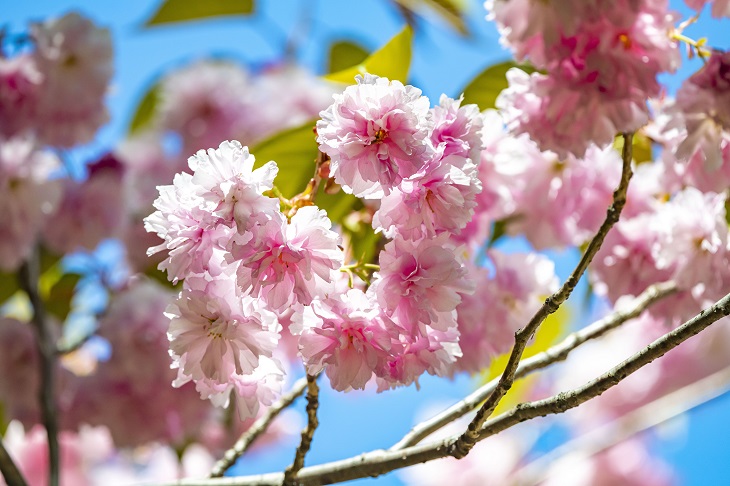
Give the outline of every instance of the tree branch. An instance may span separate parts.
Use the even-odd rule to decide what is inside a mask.
[[[728,294],[710,308],[705,310],[679,327],[659,338],[643,349],[607,372],[583,386],[547,399],[519,405],[510,411],[495,418],[486,423],[480,434],[480,438],[486,438],[514,425],[539,416],[562,413],[581,404],[590,399],[599,395],[620,382],[629,375],[646,365],[701,331],[719,319],[730,314],[730,294]]]
[[[301,442],[295,453],[295,459],[285,472],[282,484],[287,485],[291,485],[298,484],[297,475],[304,465],[304,459],[310,448],[314,433],[318,425],[317,411],[319,403],[318,396],[319,391],[317,383],[317,379],[318,375],[313,375],[307,374],[306,378],[307,390],[307,403],[306,410],[308,418],[307,425],[301,434]]]
[[[2,437],[0,437],[0,472],[8,486],[27,486],[27,483],[9,454],[5,448],[3,442]]]
[[[620,443],[641,432],[656,426],[727,393],[730,389],[730,366],[693,383],[667,394],[608,423],[595,430],[574,439],[529,463],[517,472],[514,483],[525,486],[539,484],[547,478],[545,474],[549,465],[564,457],[588,458]]]
[[[514,379],[522,378],[532,372],[546,367],[556,362],[565,360],[572,351],[587,341],[598,338],[629,320],[637,317],[652,304],[659,300],[676,292],[677,288],[676,283],[672,281],[651,285],[644,292],[623,308],[603,318],[584,328],[569,335],[559,343],[549,349],[530,358],[521,361],[514,375]],[[466,398],[432,418],[417,425],[389,450],[400,450],[418,443],[431,434],[475,409],[497,388],[498,378],[482,386]]]
[[[57,411],[55,403],[55,364],[57,349],[56,344],[50,324],[47,319],[44,306],[38,291],[39,267],[38,253],[36,248],[20,268],[18,274],[20,287],[27,293],[33,310],[32,322],[36,331],[36,339],[40,360],[40,384],[39,399],[43,422],[47,432],[49,456],[49,486],[58,486],[60,471],[60,456],[58,438],[58,424]]]
[[[521,404],[507,412],[488,421],[480,431],[477,441],[481,440],[522,422],[541,416],[561,413],[575,407],[613,387],[631,374],[710,326],[714,322],[730,314],[730,293],[715,304],[674,330],[666,334],[615,367],[582,387],[542,400]],[[432,443],[415,446],[395,451],[376,450],[347,459],[301,469],[297,477],[297,482],[303,485],[330,484],[366,477],[375,477],[397,469],[453,455],[453,446],[461,436],[453,436]],[[283,479],[283,473],[271,473],[254,476],[205,480],[184,480],[164,485],[197,486],[209,486],[280,485]]]
[[[289,392],[281,397],[278,401],[268,408],[264,414],[255,421],[247,431],[243,433],[239,439],[232,448],[225,452],[224,456],[214,465],[209,476],[210,478],[222,477],[227,470],[244,454],[257,438],[263,434],[268,428],[271,423],[282,411],[293,403],[304,391],[307,387],[307,380],[306,377],[297,381]]]
[[[461,437],[453,445],[452,456],[459,458],[464,457],[476,443],[482,426],[493,412],[501,400],[512,386],[520,360],[529,340],[548,316],[556,311],[567,300],[591,261],[600,248],[608,232],[619,219],[622,210],[625,204],[629,182],[632,176],[631,164],[632,158],[632,133],[623,134],[624,145],[622,151],[622,172],[620,182],[613,194],[613,201],[607,212],[606,218],[600,227],[597,233],[589,243],[585,252],[569,277],[558,291],[548,298],[526,326],[515,333],[515,343],[504,371],[496,387],[479,410]]]

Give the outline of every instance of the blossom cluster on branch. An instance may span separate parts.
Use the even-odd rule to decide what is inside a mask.
[[[730,365],[729,291],[730,270],[730,53],[684,36],[686,25],[664,0],[487,0],[484,8],[520,66],[510,69],[494,106],[480,106],[465,95],[429,100],[418,87],[379,74],[382,51],[363,61],[350,85],[333,83],[286,62],[251,71],[230,60],[199,60],[161,75],[133,117],[127,138],[111,151],[78,165],[68,153],[91,141],[109,117],[105,100],[113,74],[112,34],[77,12],[33,25],[12,45],[0,31],[0,272],[0,483],[13,486],[16,468],[29,484],[78,485],[135,477],[135,460],[149,463],[141,475],[152,482],[192,475],[220,476],[258,438],[258,444],[289,439],[300,419],[281,412],[308,388],[307,426],[294,464],[285,474],[240,479],[240,484],[318,483],[374,475],[437,458],[454,457],[407,471],[401,478],[413,484],[488,482],[672,484],[672,469],[653,456],[643,439],[610,432],[654,412],[663,399],[724,378]],[[424,374],[450,378],[462,373],[493,378],[470,397],[422,423],[390,449],[330,464],[302,467],[317,428],[317,377],[323,374],[336,392],[422,387]],[[568,452],[545,473],[545,458],[534,459],[534,437],[504,428],[540,415],[561,413],[580,404],[563,422],[572,437],[563,447]],[[545,320],[571,295],[587,267],[596,324],[585,334]],[[680,68],[683,44],[703,65],[670,97],[659,78]],[[589,248],[562,288],[549,249]],[[728,1],[686,1],[699,11],[708,3],[713,17],[730,16]],[[102,263],[110,238],[124,250]],[[286,394],[293,376],[305,372],[308,381]],[[534,378],[525,376],[567,358],[567,363]],[[456,420],[480,408],[469,426]],[[678,349],[659,359],[662,345]],[[650,355],[627,376],[622,372]],[[575,450],[588,457],[571,463]],[[689,340],[716,319],[721,322]]]

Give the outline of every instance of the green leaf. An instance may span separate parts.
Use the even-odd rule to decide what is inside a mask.
[[[423,7],[429,8],[449,24],[462,35],[468,35],[469,33],[464,16],[468,4],[462,0],[392,0],[403,9],[414,14],[418,14]],[[408,14],[405,19],[408,20]]]
[[[328,72],[331,73],[341,71],[351,67],[362,63],[368,56],[369,52],[364,48],[357,44],[350,41],[342,40],[331,44],[328,61]]]
[[[361,221],[346,223],[342,225],[343,234],[347,237],[345,241],[349,244],[349,248],[345,248],[346,252],[349,250],[350,256],[355,262],[371,263],[374,261],[378,248],[378,244],[382,236],[380,233],[375,233],[371,225]]]
[[[318,147],[314,133],[316,120],[312,120],[301,125],[278,133],[256,145],[250,151],[256,158],[256,168],[271,160],[276,161],[279,171],[274,184],[285,197],[290,198],[302,192],[306,187],[313,175],[318,154]],[[316,205],[321,208],[327,210],[329,217],[333,223],[337,223],[346,215],[354,209],[362,206],[358,198],[340,191],[334,194],[328,194],[323,191],[324,180],[315,199]]]
[[[314,174],[315,165],[318,149],[314,132],[316,121],[313,120],[299,126],[278,133],[256,145],[249,151],[256,157],[256,167],[260,166],[271,160],[276,162],[279,168],[279,172],[274,183],[286,198],[290,198],[304,190],[307,184]]]
[[[523,65],[518,65],[511,61],[508,61],[490,66],[472,80],[463,90],[464,98],[463,104],[477,104],[481,110],[489,109],[495,107],[495,102],[501,91],[508,87],[506,76],[507,71],[513,67],[517,67],[528,73],[536,72],[531,66]]]
[[[362,208],[362,202],[356,197],[341,190],[335,194],[328,194],[321,190],[316,197],[315,203],[318,207],[326,210],[331,221],[335,224],[340,224],[343,217],[347,216],[351,211]]]
[[[154,26],[171,23],[205,19],[213,17],[234,16],[243,16],[251,14],[254,9],[254,0],[164,0],[157,11],[145,23],[146,27]]]
[[[647,135],[640,131],[635,133],[632,139],[632,150],[633,160],[638,164],[640,164],[653,161],[652,145],[652,141]],[[621,154],[624,144],[624,140],[622,135],[617,135],[614,140],[613,147]]]
[[[153,121],[155,112],[159,101],[159,93],[160,89],[159,84],[155,84],[144,94],[137,106],[129,125],[128,132],[132,134],[148,126]]]
[[[383,46],[358,65],[324,76],[325,79],[346,84],[353,84],[356,74],[368,73],[395,80],[406,83],[411,61],[413,32],[410,26],[406,26],[401,32],[397,34]]]
[[[61,276],[55,284],[51,288],[45,303],[47,312],[57,317],[63,322],[70,312],[72,299],[73,298],[76,286],[81,276],[77,274],[68,273]]]
[[[12,273],[6,273],[2,272],[4,273],[0,273],[0,305],[3,304],[19,290],[18,280],[16,275]]]

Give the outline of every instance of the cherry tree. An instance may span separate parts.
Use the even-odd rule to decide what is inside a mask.
[[[724,392],[730,380],[730,251],[727,201],[730,184],[730,52],[685,33],[701,16],[730,17],[728,1],[685,1],[697,14],[684,19],[664,0],[487,0],[484,22],[493,22],[513,60],[488,67],[460,92],[431,101],[408,77],[412,42],[427,7],[466,35],[463,7],[456,1],[391,1],[406,23],[402,31],[373,53],[345,41],[332,50],[330,72],[319,77],[289,61],[254,71],[233,60],[203,59],[162,73],[136,107],[126,137],[95,158],[75,164],[73,155],[110,119],[105,102],[113,74],[112,32],[77,11],[31,24],[21,33],[3,31],[0,37],[0,207],[6,215],[0,227],[0,483],[8,486],[114,484],[144,481],[159,485],[329,484],[399,471],[408,484],[672,484],[673,469],[652,453],[640,433]],[[343,393],[390,393],[399,387],[421,387],[427,374],[446,380],[462,375],[482,376],[478,388],[448,408],[431,412],[395,443],[348,458],[316,465],[307,456],[327,415],[319,412],[321,386]],[[221,15],[251,15],[254,2],[211,2],[205,6],[166,0],[145,24],[149,27]],[[291,438],[297,442],[288,468],[262,475],[221,477],[252,447],[274,447]],[[589,325],[569,327],[566,303],[583,279],[594,304]],[[535,439],[558,420],[572,438],[536,458]],[[694,58],[702,63],[671,97],[661,78]],[[581,252],[563,281],[547,250],[568,248]],[[307,396],[303,419],[292,410],[301,395]],[[510,251],[509,242],[521,241],[528,251]]]

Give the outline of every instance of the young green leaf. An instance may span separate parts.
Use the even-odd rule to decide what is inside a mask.
[[[517,67],[528,73],[532,73],[536,70],[530,66],[518,65],[511,61],[506,61],[488,67],[472,80],[463,90],[464,100],[462,104],[477,104],[481,110],[495,108],[495,102],[500,92],[509,86],[506,77],[506,72],[513,67]]]
[[[195,0],[164,0],[157,11],[145,23],[145,27],[149,27],[172,23],[191,21],[226,16],[243,16],[251,14],[254,9],[254,4],[253,0],[207,0],[203,1]]]
[[[333,43],[330,48],[328,62],[328,72],[331,73],[341,71],[351,67],[362,63],[368,56],[369,52],[361,46],[353,42],[345,40],[341,40]]]
[[[412,29],[407,25],[401,32],[397,34],[387,43],[368,57],[361,64],[324,76],[328,80],[346,84],[353,84],[355,76],[359,74],[369,73],[394,80],[398,80],[405,83],[407,79],[411,61],[412,49]]]
[[[132,134],[148,126],[153,120],[159,99],[159,84],[155,84],[146,92],[137,105],[129,125],[128,133]]]

